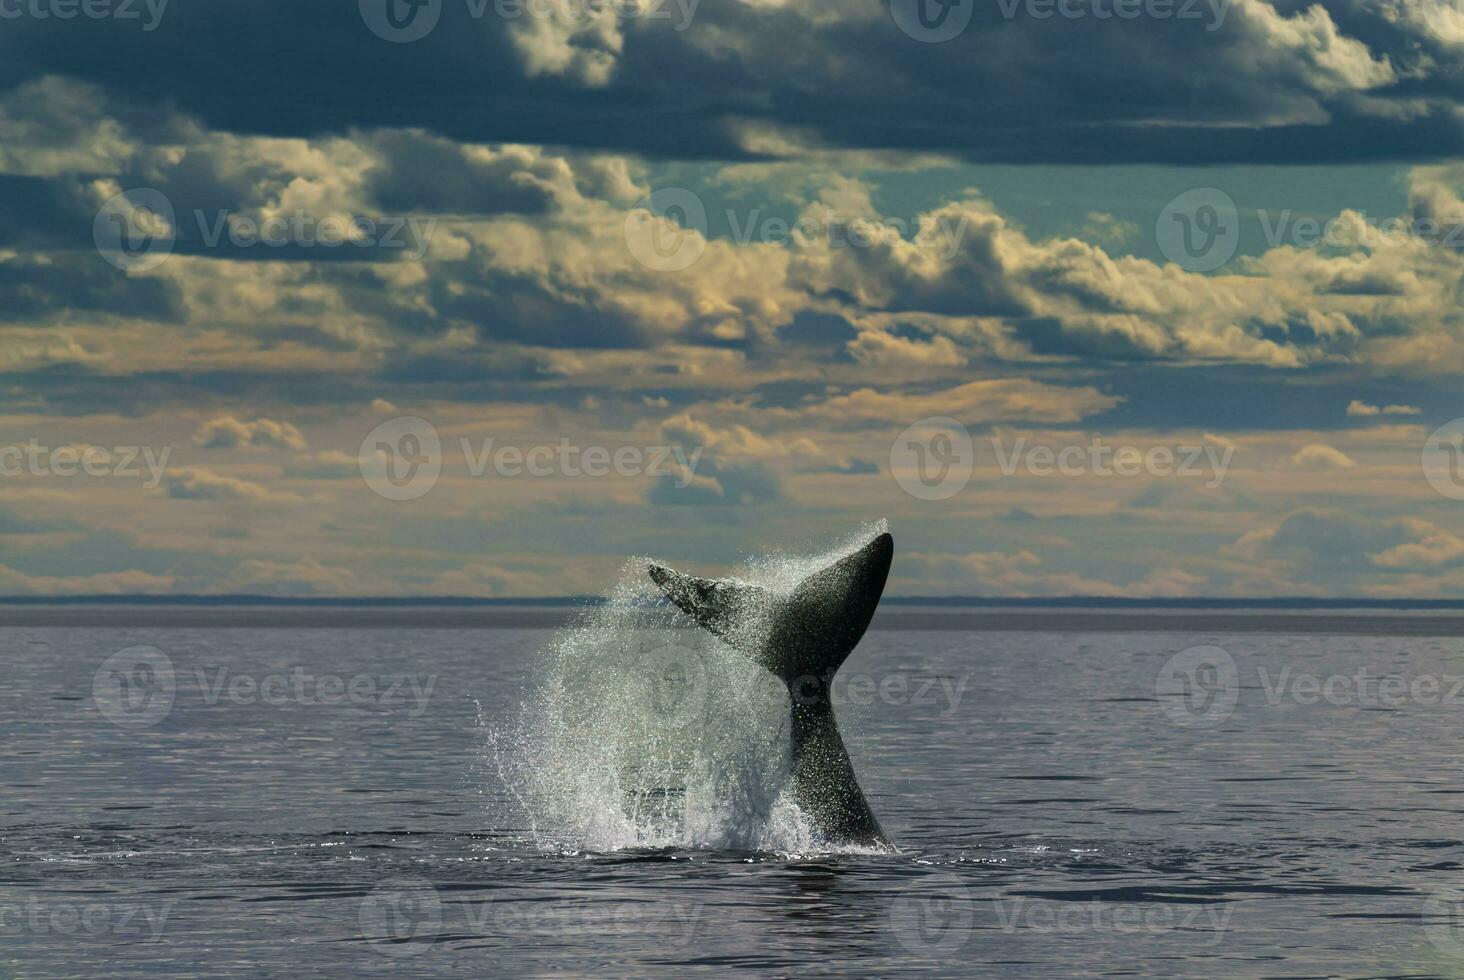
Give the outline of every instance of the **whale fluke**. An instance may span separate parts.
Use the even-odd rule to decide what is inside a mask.
[[[710,580],[683,574],[662,566],[651,564],[648,573],[674,603],[715,636],[749,653],[756,651],[742,647],[742,640],[752,638],[747,627],[760,610],[770,608],[774,600],[770,592],[757,586],[732,580]]]
[[[784,681],[791,699],[792,777],[795,800],[829,842],[891,847],[862,794],[837,727],[830,694],[833,675],[865,633],[882,594],[893,557],[892,535],[883,532],[858,550],[809,575],[785,594],[734,579],[699,579],[653,563],[647,572],[667,596],[698,624]]]

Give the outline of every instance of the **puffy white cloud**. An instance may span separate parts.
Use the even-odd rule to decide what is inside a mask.
[[[164,478],[168,496],[176,500],[199,501],[240,501],[257,503],[293,499],[293,495],[273,491],[261,484],[216,473],[202,468],[189,467],[170,470]]]
[[[1421,410],[1416,407],[1403,404],[1373,405],[1358,399],[1353,399],[1347,404],[1346,413],[1348,417],[1374,417],[1382,415],[1421,415]]]
[[[308,447],[306,440],[297,427],[288,422],[279,422],[266,418],[259,418],[252,422],[242,422],[231,416],[224,416],[202,423],[194,437],[195,444],[206,449],[286,449],[304,452]]]
[[[1304,445],[1291,456],[1291,463],[1299,467],[1322,470],[1336,470],[1353,468],[1357,465],[1349,456],[1334,447],[1318,443]]]

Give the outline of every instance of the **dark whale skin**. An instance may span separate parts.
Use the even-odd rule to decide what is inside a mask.
[[[791,715],[791,780],[794,799],[827,844],[894,849],[863,795],[837,725],[830,694],[833,676],[865,633],[884,590],[893,557],[893,536],[883,532],[857,551],[810,575],[785,596],[738,581],[700,579],[652,563],[648,574],[677,606],[708,630],[781,679],[788,689]]]

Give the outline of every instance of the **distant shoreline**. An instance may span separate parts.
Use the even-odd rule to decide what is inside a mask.
[[[1369,636],[1389,637],[1422,636],[1464,638],[1464,602],[1432,600],[1373,600],[1362,606],[1359,600],[1162,600],[1062,599],[1022,600],[966,599],[943,600],[886,598],[877,611],[870,630],[919,632],[1160,633],[1206,636],[1237,634]],[[571,625],[603,600],[564,597],[511,600],[417,598],[314,600],[237,597],[117,597],[0,600],[0,628],[211,629],[248,629],[557,630]]]
[[[920,597],[886,595],[881,601],[881,607],[932,607],[1127,610],[1318,610],[1464,611],[1464,599],[1417,599],[1277,597],[1226,598],[1214,597],[1166,598],[1069,596],[1065,597],[980,597],[966,596]],[[258,595],[76,595],[72,596],[0,596],[0,607],[69,606],[284,607],[321,608],[421,608],[588,607],[604,604],[603,596],[564,596],[501,598],[454,596],[284,597]]]

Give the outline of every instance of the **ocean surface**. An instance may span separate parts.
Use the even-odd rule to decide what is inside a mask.
[[[1077,976],[1154,975],[1266,977],[1464,976],[1464,643],[1457,619],[1431,614],[885,610],[839,674],[837,712],[864,790],[899,853],[832,853],[748,801],[777,770],[779,705],[764,717],[735,668],[703,665],[703,650],[619,644],[599,665],[554,630],[566,610],[316,610],[0,608],[0,977],[409,975],[464,976]]]

